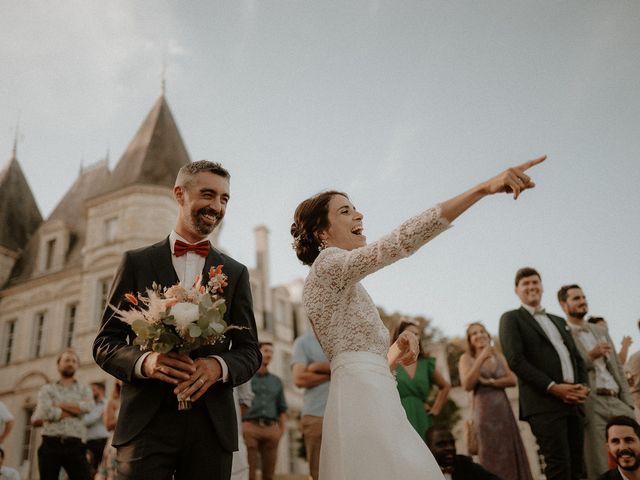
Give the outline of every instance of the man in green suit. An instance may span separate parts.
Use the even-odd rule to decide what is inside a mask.
[[[528,422],[545,459],[545,473],[547,480],[578,480],[583,478],[583,457],[584,417],[582,405],[588,393],[586,369],[565,322],[562,318],[547,313],[540,307],[543,290],[540,274],[534,268],[526,267],[517,271],[515,279],[515,291],[522,304],[520,308],[504,313],[500,321],[500,339],[508,364],[518,377],[520,419]]]
[[[618,416],[633,416],[633,401],[612,341],[606,329],[597,326],[584,321],[588,311],[588,304],[582,289],[576,284],[561,286],[557,294],[559,303],[566,315],[572,336],[587,369],[590,392],[585,403],[585,435],[584,452],[588,478],[596,478],[608,469],[608,460],[607,449],[603,440],[607,423],[611,418]]]

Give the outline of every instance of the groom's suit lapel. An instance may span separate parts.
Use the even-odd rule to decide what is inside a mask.
[[[551,343],[551,342],[547,335],[537,321],[534,316],[530,314],[528,310],[521,306],[520,308],[521,318],[534,330],[544,339],[548,342]]]
[[[149,261],[154,272],[155,272],[154,279],[156,283],[163,287],[169,287],[179,282],[179,278],[173,266],[169,237],[168,237],[163,241],[155,244],[149,249],[148,253]],[[188,288],[189,286],[184,286]]]

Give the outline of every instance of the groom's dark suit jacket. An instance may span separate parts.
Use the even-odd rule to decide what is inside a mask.
[[[624,480],[617,467],[615,468],[610,470],[606,472],[599,477],[598,476],[598,480]]]
[[[504,354],[510,367],[518,377],[519,395],[519,413],[522,421],[535,414],[564,411],[581,411],[581,407],[566,404],[546,391],[551,382],[564,383],[560,359],[554,347],[542,328],[535,319],[523,306],[503,314],[500,321],[500,339]],[[574,383],[588,384],[586,369],[564,319],[554,315],[547,314],[559,331],[571,357],[575,376]]]
[[[154,282],[163,287],[174,285],[179,281],[171,260],[170,243],[168,237],[163,241],[148,247],[126,252],[117,270],[99,331],[93,345],[93,354],[96,361],[104,370],[124,382],[121,393],[121,407],[112,445],[117,446],[127,443],[140,433],[156,414],[168,395],[173,395],[173,385],[153,379],[139,379],[134,376],[134,365],[143,352],[131,343],[135,337],[129,325],[117,319],[109,305],[124,308],[123,295],[128,292],[145,292]],[[203,273],[203,284],[208,281],[208,271],[211,266],[223,265],[223,271],[228,277],[228,286],[223,290],[227,308],[225,319],[228,323],[248,328],[228,331],[224,342],[214,346],[205,346],[191,353],[192,358],[219,355],[228,365],[229,382],[220,381],[210,387],[199,401],[204,401],[217,436],[223,448],[228,451],[236,451],[238,434],[232,392],[232,388],[249,380],[260,366],[261,356],[258,346],[248,272],[246,267],[229,257],[211,248],[205,262]]]

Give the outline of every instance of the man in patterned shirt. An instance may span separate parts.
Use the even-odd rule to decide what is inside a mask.
[[[58,381],[44,385],[39,392],[37,405],[32,418],[32,425],[37,426],[43,425],[42,443],[38,451],[40,480],[57,480],[61,466],[63,467],[71,480],[90,480],[90,470],[86,455],[86,448],[84,444],[86,433],[83,416],[94,408],[92,392],[88,385],[79,382],[74,378],[79,364],[79,359],[75,351],[69,349],[62,352],[57,359],[57,366],[60,377]]]

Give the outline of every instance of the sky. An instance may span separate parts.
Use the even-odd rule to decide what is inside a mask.
[[[164,71],[166,97],[192,160],[205,159],[221,161],[232,173],[231,198],[220,239],[225,250],[250,267],[255,264],[253,227],[263,223],[270,230],[271,278],[274,285],[305,277],[307,269],[296,260],[288,232],[297,203],[324,189],[345,190],[365,217],[365,233],[371,242],[411,216],[525,160],[547,153],[549,160],[529,171],[538,186],[516,201],[504,194],[483,199],[455,222],[453,227],[411,256],[367,278],[363,283],[376,303],[389,312],[427,316],[447,336],[463,335],[468,322],[481,321],[495,334],[502,312],[519,307],[513,284],[516,269],[531,265],[540,271],[545,289],[543,303],[550,312],[562,313],[555,297],[561,284],[580,283],[589,301],[591,314],[606,317],[616,344],[625,333],[633,336],[632,352],[640,348],[637,321],[640,317],[640,87],[640,3],[613,1],[335,1],[173,1],[0,0],[0,163],[8,161],[17,135],[18,158],[44,217],[50,214],[84,166],[106,158],[113,168],[159,95]]]

